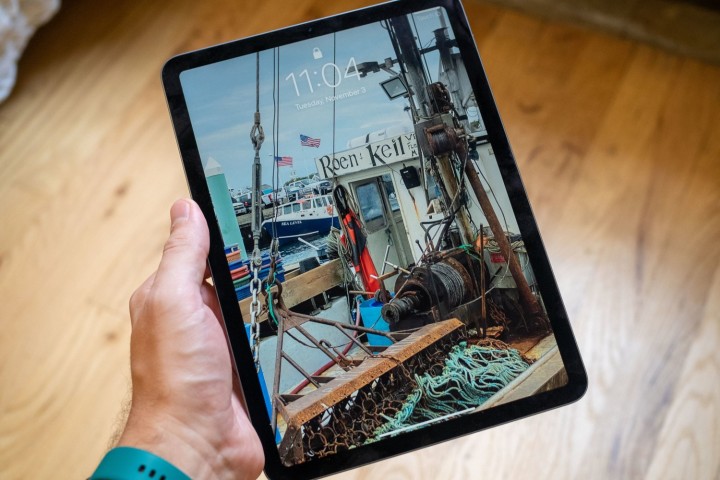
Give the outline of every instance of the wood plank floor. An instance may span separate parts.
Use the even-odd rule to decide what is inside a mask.
[[[720,4],[714,0],[488,0],[493,3],[552,20],[568,21],[591,26],[629,38],[638,40],[667,49],[672,52],[720,65]]]
[[[559,479],[720,479],[720,110],[720,68],[592,30],[544,20],[470,0],[466,3],[471,23],[586,362],[592,386],[583,400],[571,406],[337,476],[343,479]],[[37,478],[86,478],[102,455],[117,421],[128,388],[129,294],[156,265],[168,228],[168,207],[187,191],[160,83],[161,64],[173,54],[365,5],[370,0],[296,0],[290,9],[280,0],[262,2],[226,1],[131,2],[67,0],[59,15],[34,38],[21,62],[17,89],[0,110],[0,478],[6,480]]]

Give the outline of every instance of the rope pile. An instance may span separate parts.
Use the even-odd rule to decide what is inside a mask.
[[[417,385],[407,397],[403,405],[393,417],[384,416],[387,422],[375,430],[368,442],[376,440],[381,435],[401,429],[407,429],[421,422],[437,419],[444,416],[481,405],[529,367],[518,351],[511,348],[497,348],[493,346],[469,345],[463,341],[453,348],[446,359],[442,373],[435,375],[431,372],[414,376]]]

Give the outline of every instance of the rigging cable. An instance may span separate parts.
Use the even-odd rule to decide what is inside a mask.
[[[279,167],[277,164],[277,158],[279,155],[280,116],[279,108],[280,102],[280,48],[276,47],[274,54],[274,72],[273,85],[274,103],[273,107],[274,111],[275,123],[274,127],[275,131],[273,143],[274,148],[273,159],[274,174],[273,181],[273,189],[275,196],[273,201],[278,204],[277,195],[279,184]],[[273,255],[277,255],[279,246],[277,227],[277,218],[279,214],[279,209],[273,204],[273,227],[272,244],[271,246]]]
[[[424,64],[426,73],[428,78],[426,79],[427,83],[432,83],[432,76],[431,76],[425,55],[422,51],[423,50],[422,43],[417,26],[415,21],[414,14],[410,14],[410,18],[412,19],[412,23],[414,27],[417,40],[421,48],[419,52]],[[428,46],[432,42],[432,38],[428,43]]]
[[[273,74],[272,97],[273,106],[272,135],[273,152],[272,155],[272,186],[274,195],[271,199],[271,203],[276,203],[277,189],[277,177],[279,169],[277,165],[278,147],[278,130],[277,126],[278,118],[277,103],[278,105],[277,90],[277,78],[278,74],[277,69],[277,64],[278,48],[273,48]],[[271,242],[277,235],[276,229],[277,209],[273,204],[273,217],[271,225],[272,235]]]

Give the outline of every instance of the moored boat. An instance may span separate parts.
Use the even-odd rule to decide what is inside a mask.
[[[276,215],[262,223],[263,229],[272,237],[276,237],[282,245],[302,238],[320,235],[327,235],[332,227],[339,228],[339,223],[331,195],[320,195],[295,200],[276,207]]]

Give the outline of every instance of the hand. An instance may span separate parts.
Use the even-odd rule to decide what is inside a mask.
[[[173,464],[195,480],[229,478],[255,479],[260,474],[264,461],[261,444],[233,388],[233,373],[229,349],[220,320],[220,310],[213,287],[206,282],[206,260],[209,248],[209,235],[206,222],[197,205],[189,200],[178,200],[171,208],[171,231],[158,269],[135,292],[130,301],[132,328],[131,342],[132,404],[126,427],[119,441],[119,445],[141,448],[160,456]]]

